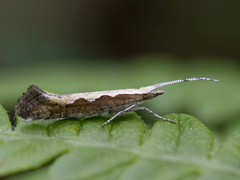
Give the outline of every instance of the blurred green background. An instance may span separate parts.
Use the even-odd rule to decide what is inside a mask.
[[[163,115],[174,112],[179,113],[188,113],[198,118],[208,126],[221,141],[236,130],[240,131],[240,93],[239,66],[240,50],[240,1],[234,0],[186,1],[156,0],[145,1],[137,0],[93,1],[63,0],[42,1],[26,0],[19,1],[15,0],[1,0],[0,5],[0,103],[13,115],[15,105],[17,100],[30,84],[34,84],[52,93],[64,94],[80,92],[128,88],[136,88],[161,82],[191,77],[208,77],[220,79],[221,83],[203,81],[164,86],[165,94],[143,104],[158,114]],[[138,111],[147,124],[151,124],[155,118],[147,113]]]

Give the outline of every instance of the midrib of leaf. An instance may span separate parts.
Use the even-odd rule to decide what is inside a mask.
[[[136,155],[138,155],[140,157],[144,157],[156,160],[157,159],[161,161],[164,160],[164,161],[179,162],[187,164],[193,164],[199,166],[200,166],[203,168],[211,169],[228,171],[229,172],[233,172],[240,175],[240,173],[239,169],[234,167],[225,165],[218,161],[213,159],[207,160],[209,159],[203,159],[205,160],[199,159],[192,159],[194,158],[188,160],[179,156],[169,155],[163,154],[165,155],[159,155],[155,153],[152,154],[142,150],[141,147],[141,146],[137,148],[131,148],[127,147],[127,148],[117,146],[104,143],[93,143],[81,142],[74,140],[67,140],[65,141],[72,144],[73,142],[75,146],[82,147],[93,147],[102,148],[111,149],[128,152],[133,153]]]
[[[86,178],[90,179],[97,178],[102,175],[104,176],[106,173],[106,175],[112,171],[113,170],[117,168],[121,168],[121,167],[125,168],[130,165],[137,161],[137,159],[132,159],[134,160],[131,160],[127,162],[121,163],[115,166],[112,166],[111,168],[101,172],[102,173],[97,173],[89,176]]]
[[[209,159],[201,159],[193,158],[187,159],[183,157],[171,155],[169,154],[160,155],[156,153],[152,153],[146,152],[146,150],[141,148],[141,146],[135,147],[121,147],[117,145],[106,143],[95,143],[97,142],[91,143],[79,141],[79,139],[77,138],[61,138],[61,139],[57,137],[45,137],[37,135],[33,135],[35,136],[25,136],[26,140],[29,139],[34,139],[38,138],[46,140],[61,140],[71,145],[74,145],[74,147],[87,147],[100,148],[107,149],[116,150],[124,152],[132,153],[136,155],[140,158],[147,158],[162,161],[176,162],[180,162],[186,164],[196,165],[201,167],[203,169],[223,171],[228,172],[232,172],[236,174],[240,175],[240,173],[239,169],[232,166],[223,164],[217,160],[213,159],[215,158]],[[22,139],[22,137],[12,136],[4,136],[8,139],[14,140],[17,139]]]

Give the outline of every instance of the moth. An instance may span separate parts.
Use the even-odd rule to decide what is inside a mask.
[[[149,109],[148,108],[139,106],[143,101],[151,99],[163,94],[165,92],[162,90],[156,90],[159,88],[166,85],[178,83],[182,82],[202,80],[219,81],[215,79],[202,77],[198,78],[190,78],[154,84],[154,85],[142,87],[138,89],[125,89],[117,90],[101,91],[80,93],[60,95],[51,93],[44,91],[37,86],[33,85],[29,86],[26,92],[18,99],[17,104],[15,108],[16,114],[24,119],[38,120],[41,119],[47,120],[50,119],[56,120],[60,120],[79,117],[85,117],[95,115],[100,115],[104,113],[110,113],[108,114],[116,113],[110,119],[103,123],[101,127],[102,127],[110,122],[115,118],[125,112],[132,111],[141,110],[146,110],[155,116],[163,120],[171,122],[176,123],[176,122],[158,115]]]

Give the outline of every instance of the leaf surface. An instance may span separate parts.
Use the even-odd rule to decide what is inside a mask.
[[[8,115],[6,111],[2,106],[0,103],[0,132],[7,132],[12,130],[12,127],[10,122],[9,119]]]
[[[47,177],[52,180],[63,179],[144,179],[236,179],[240,179],[240,134],[236,133],[229,137],[227,141],[217,150],[213,150],[214,139],[209,129],[197,119],[191,116],[184,114],[172,114],[165,117],[177,121],[176,124],[160,120],[155,122],[152,128],[146,128],[143,122],[135,112],[129,112],[124,114],[102,128],[101,124],[106,121],[109,117],[96,117],[88,118],[82,121],[78,119],[72,119],[60,121],[28,121],[18,118],[18,123],[15,131],[0,132],[0,140],[2,143],[0,147],[0,177],[8,176],[7,179],[43,179]],[[5,114],[1,118],[2,127],[8,128],[5,109],[1,109],[0,114]]]

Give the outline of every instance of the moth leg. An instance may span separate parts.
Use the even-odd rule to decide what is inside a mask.
[[[143,109],[143,110],[147,110],[149,112],[153,115],[163,120],[175,123],[177,123],[177,122],[170,119],[165,118],[161,116],[160,116],[149,109],[145,107],[136,107],[132,109],[133,111]]]
[[[138,105],[134,104],[130,106],[121,111],[120,111],[108,120],[101,125],[101,128],[110,122],[115,118],[123,113],[128,111],[137,106]]]

